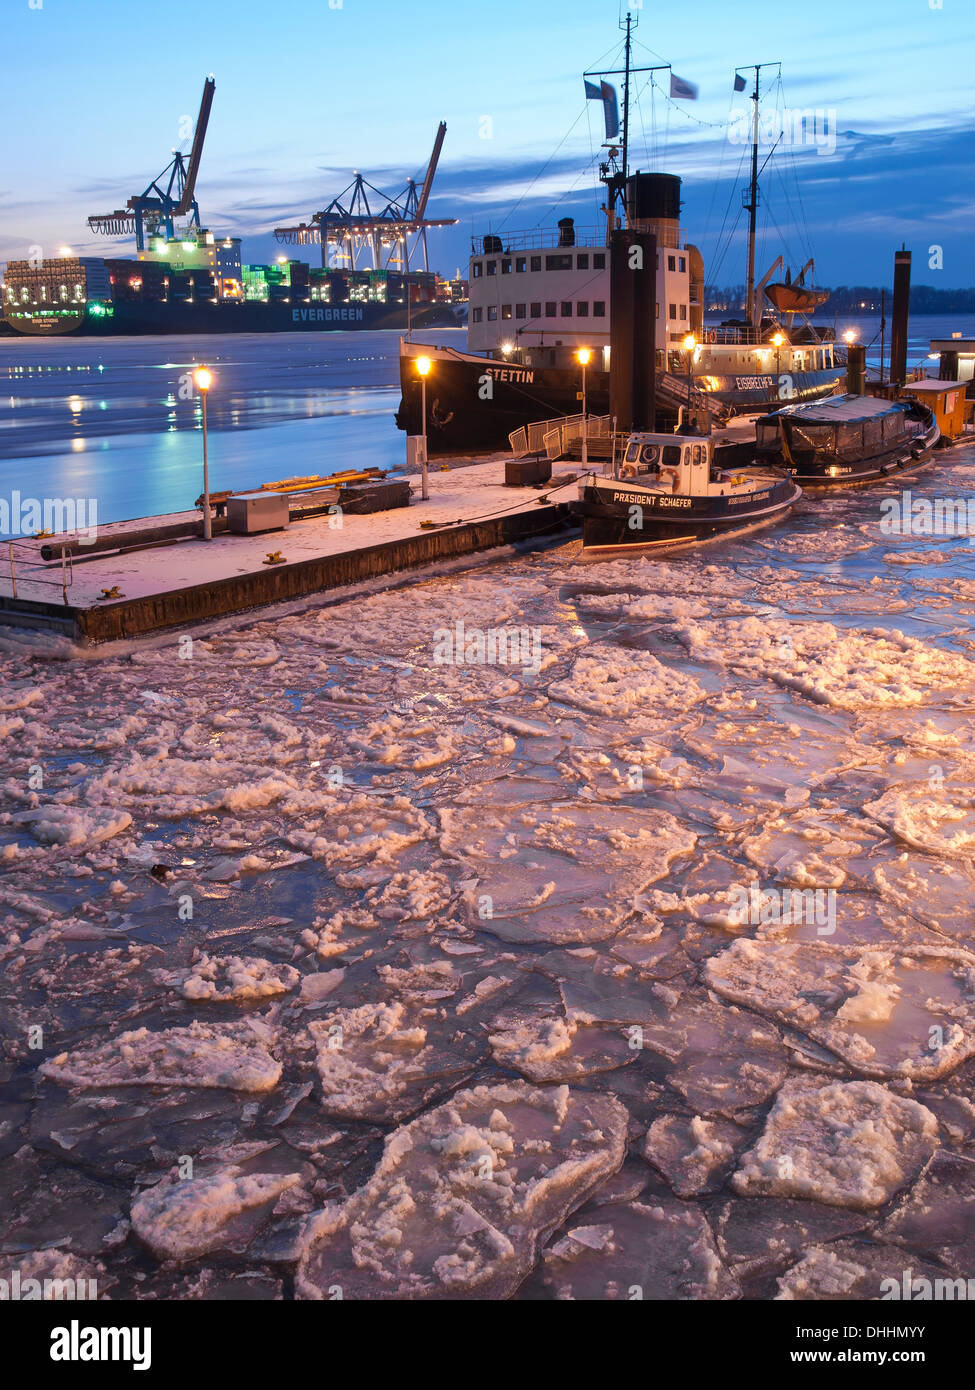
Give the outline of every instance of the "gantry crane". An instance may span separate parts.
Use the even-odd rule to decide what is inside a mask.
[[[363,268],[386,269],[395,266],[407,273],[419,247],[422,252],[422,269],[429,270],[426,233],[428,228],[456,225],[457,219],[429,219],[425,215],[446,131],[446,123],[440,122],[422,186],[418,189],[415,180],[409,179],[403,192],[396,198],[391,198],[370,184],[357,171],[351,184],[323,210],[313,215],[310,221],[294,227],[276,228],[274,234],[279,243],[300,246],[321,244],[322,267],[341,265],[352,270],[359,269],[362,260],[371,262]],[[369,206],[369,191],[382,201],[381,209],[375,211]]]
[[[194,196],[196,182],[215,88],[215,80],[211,75],[205,82],[191,149],[187,162],[181,152],[175,150],[173,159],[140,195],[129,198],[126,207],[107,214],[90,216],[87,223],[92,231],[101,235],[117,236],[135,234],[137,249],[144,252],[148,237],[160,235],[171,241],[177,234],[177,224],[182,218],[181,227],[200,227],[199,208]]]

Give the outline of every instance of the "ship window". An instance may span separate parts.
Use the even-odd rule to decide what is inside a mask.
[[[487,311],[488,321],[492,322],[497,321],[498,315],[498,311],[497,306],[489,306]]]
[[[678,262],[678,267],[680,272],[686,272],[686,257],[679,257]]]
[[[672,255],[668,257],[668,270],[672,272],[676,270],[676,257]]]
[[[759,450],[777,450],[779,441],[779,429],[777,424],[773,422],[758,422],[756,426],[756,440]]]
[[[526,271],[527,263],[526,257],[522,256],[516,258],[515,263],[515,269],[516,273],[522,273]]]
[[[563,318],[572,317],[573,305],[572,301],[563,301],[561,304],[561,315]]]
[[[686,320],[687,316],[687,306],[681,303],[680,308],[680,320]]]
[[[510,258],[504,258],[501,262],[501,266],[502,274],[511,274],[512,262]]]
[[[588,253],[577,254],[576,264],[576,268],[580,270],[589,270],[589,257]]]
[[[669,307],[669,316],[671,320],[677,320],[677,304],[671,303]]]
[[[639,444],[632,443],[627,446],[625,457],[625,461],[631,463],[637,462],[639,455]]]
[[[545,318],[555,318],[557,315],[557,304],[553,301],[547,301],[545,305]]]
[[[541,256],[532,256],[530,259],[530,268],[532,272],[539,272],[542,268],[542,260]]]
[[[493,260],[486,262],[487,276],[495,276],[497,273],[497,262]]]
[[[601,269],[605,269],[606,260],[605,253],[595,253],[593,256],[593,269],[597,270]]]
[[[480,278],[482,275],[482,264],[479,260],[472,263],[472,272],[473,278]]]
[[[679,466],[681,462],[681,450],[680,446],[667,444],[661,447],[661,462],[666,466]]]
[[[594,301],[593,306],[593,313],[594,317],[605,317],[606,306],[604,301]]]
[[[655,464],[658,456],[657,447],[653,445],[647,445],[642,447],[641,460],[644,465]]]
[[[509,304],[503,304],[501,310],[501,315],[502,319],[510,320],[512,317],[512,306]]]
[[[572,270],[573,266],[572,261],[572,255],[550,255],[546,256],[546,271],[561,271]]]
[[[480,307],[475,307],[472,312],[473,322],[478,323],[482,322],[483,316],[483,309]]]
[[[515,317],[519,320],[524,320],[526,317],[526,304],[516,304],[515,309]]]
[[[589,301],[579,301],[576,305],[576,311],[577,317],[589,317]]]
[[[542,307],[541,302],[532,302],[530,306],[530,317],[533,319],[538,319],[542,317]]]

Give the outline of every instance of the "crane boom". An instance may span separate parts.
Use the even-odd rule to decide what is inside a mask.
[[[424,218],[427,204],[430,194],[447,128],[445,122],[441,121],[439,125],[437,134],[416,210],[416,220],[421,222]]]
[[[182,216],[188,212],[193,202],[196,181],[209,119],[215,88],[215,80],[211,76],[205,82],[190,155],[183,192],[175,214]]]

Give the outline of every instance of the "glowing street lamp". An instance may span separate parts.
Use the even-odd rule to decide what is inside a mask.
[[[780,350],[785,340],[784,336],[781,332],[777,332],[773,336],[771,340],[776,349],[776,398],[779,399],[781,390],[780,371]]]
[[[201,394],[202,406],[203,452],[203,536],[206,541],[212,540],[212,526],[208,475],[207,396],[213,380],[213,375],[207,367],[201,365],[194,373],[194,382]]]
[[[586,370],[592,355],[589,348],[579,348],[576,357],[582,368],[582,414],[583,418],[582,441],[582,463],[584,470],[588,465],[588,435],[587,412],[586,383]]]
[[[428,499],[427,430],[426,405],[426,380],[432,367],[431,359],[425,356],[416,358],[416,370],[421,379],[422,455],[421,463],[422,477],[421,495],[423,501]]]

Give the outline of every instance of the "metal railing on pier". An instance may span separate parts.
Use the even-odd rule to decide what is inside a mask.
[[[12,598],[18,598],[18,577],[22,583],[61,590],[63,604],[68,605],[68,589],[73,585],[73,569],[71,551],[63,544],[57,547],[60,553],[53,563],[44,563],[34,542],[7,540],[7,559]],[[50,576],[49,572],[57,566],[57,577]]]

